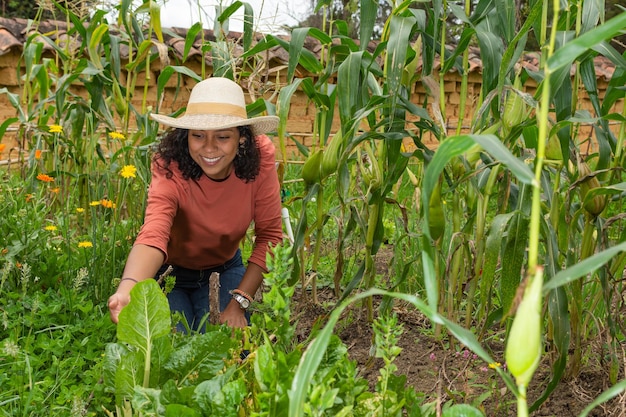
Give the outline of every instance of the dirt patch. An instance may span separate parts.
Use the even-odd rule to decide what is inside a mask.
[[[436,340],[431,324],[428,319],[411,305],[396,302],[393,308],[403,328],[403,332],[398,344],[402,351],[395,361],[399,373],[407,376],[407,385],[424,394],[427,401],[435,401],[442,406],[448,401],[471,404],[482,410],[486,416],[517,416],[516,400],[495,371],[454,339],[443,337]],[[611,386],[608,371],[601,361],[593,346],[588,346],[586,351],[591,353],[577,378],[562,380],[546,401],[531,416],[577,417],[598,395]],[[371,355],[372,333],[365,309],[355,304],[346,310],[335,328],[335,332],[347,346],[351,358],[357,362],[361,376],[368,380],[371,387],[375,386],[383,361]],[[308,294],[296,293],[293,300],[294,316],[298,323],[296,331],[298,339],[305,340],[313,327],[323,325],[331,311],[336,299],[331,288],[318,289],[318,305],[313,305]],[[551,358],[545,354],[528,391],[529,406],[541,395],[550,381]],[[626,395],[620,395],[591,411],[588,416],[626,416]],[[493,357],[504,364],[504,345],[502,340],[489,340],[486,344]]]

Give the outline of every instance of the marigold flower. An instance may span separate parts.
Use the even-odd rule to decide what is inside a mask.
[[[0,144],[0,153],[4,152],[5,148],[6,148],[6,144]]]
[[[60,192],[60,188],[59,187],[55,187],[55,188],[50,189],[51,192],[57,194]]]
[[[93,247],[93,246],[92,242],[88,241],[81,241],[83,242],[79,242],[78,245],[79,248],[89,248]]]
[[[81,207],[77,207],[76,210],[77,213],[82,213],[86,210],[85,209]]]
[[[116,204],[112,201],[107,199],[102,199],[100,202],[101,205],[106,208],[112,209],[116,208]]]
[[[37,149],[36,151],[35,149],[34,158],[37,160],[41,159],[42,151],[39,149]]]
[[[44,182],[53,182],[54,180],[54,178],[46,174],[38,174],[36,178],[41,181]]]
[[[128,179],[129,178],[135,178],[137,169],[134,165],[126,165],[120,170],[120,175],[124,178]]]
[[[62,133],[63,131],[63,127],[59,125],[53,125],[49,126],[49,132],[52,133]]]
[[[125,139],[125,136],[123,134],[116,132],[109,132],[108,135],[111,139],[121,139],[119,140]]]
[[[54,225],[48,225],[44,227],[45,230],[50,231],[56,231],[57,229],[58,228]]]

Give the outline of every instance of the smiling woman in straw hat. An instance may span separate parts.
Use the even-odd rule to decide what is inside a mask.
[[[108,304],[112,321],[117,322],[119,313],[129,301],[129,292],[138,281],[159,276],[169,267],[176,280],[174,288],[168,295],[171,310],[182,313],[193,330],[204,331],[199,325],[208,312],[208,279],[212,272],[220,273],[220,320],[234,327],[245,327],[249,321],[245,310],[262,281],[268,245],[279,243],[282,239],[280,190],[275,165],[275,146],[265,134],[275,129],[278,123],[277,116],[247,117],[243,90],[237,83],[225,78],[212,77],[199,83],[193,89],[184,115],[177,118],[154,114],[150,117],[173,129],[158,143],[152,165],[152,176],[144,222],[131,250],[117,291],[109,299]],[[255,244],[246,268],[242,261],[239,245],[252,222],[255,229]],[[183,332],[186,328],[179,322],[177,328]]]

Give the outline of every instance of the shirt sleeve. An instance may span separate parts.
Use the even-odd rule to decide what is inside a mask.
[[[184,184],[178,184],[177,177],[167,178],[165,170],[159,167],[157,163],[153,162],[151,171],[152,177],[148,192],[147,204],[144,222],[135,241],[135,244],[143,244],[154,247],[162,251],[167,262],[168,254],[168,246],[172,225],[178,208],[180,196],[180,187],[184,187]]]
[[[254,212],[255,245],[248,261],[257,264],[267,272],[266,258],[270,245],[274,246],[281,242],[283,238],[281,218],[281,208],[280,187],[275,162],[275,150],[274,145],[270,139],[264,135],[257,137],[261,153],[261,170],[255,182],[259,182],[255,191]]]

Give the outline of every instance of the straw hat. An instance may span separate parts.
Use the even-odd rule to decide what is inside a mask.
[[[239,85],[230,79],[218,77],[212,77],[202,81],[195,85],[191,92],[185,113],[180,117],[176,118],[158,114],[150,114],[153,119],[165,125],[173,127],[194,130],[214,130],[249,125],[255,136],[272,131],[277,127],[279,119],[277,116],[262,116],[248,119],[243,90]]]

